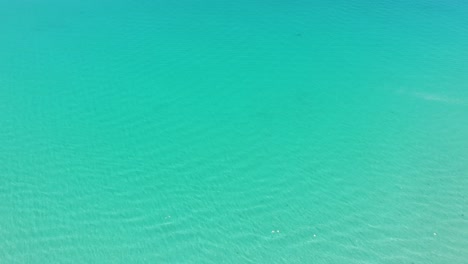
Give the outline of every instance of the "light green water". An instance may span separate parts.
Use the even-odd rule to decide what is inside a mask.
[[[425,263],[467,263],[468,255],[468,7],[464,1],[302,1],[296,0],[212,1],[120,0],[114,1],[0,0],[0,263]]]

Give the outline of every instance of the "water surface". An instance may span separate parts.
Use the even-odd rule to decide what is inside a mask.
[[[263,0],[247,1],[92,0],[0,1],[0,263],[396,263],[465,263],[468,258],[468,28],[468,5],[463,1],[341,1]]]

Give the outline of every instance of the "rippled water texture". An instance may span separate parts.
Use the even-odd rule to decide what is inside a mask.
[[[468,3],[459,0],[369,1],[256,0],[252,1],[170,0],[40,0],[0,1],[0,263],[408,263],[468,263]]]

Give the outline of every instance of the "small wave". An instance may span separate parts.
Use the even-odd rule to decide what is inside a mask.
[[[429,101],[434,101],[451,104],[464,104],[466,103],[462,100],[461,99],[448,97],[441,95],[429,93],[423,93],[417,92],[419,93],[413,93],[414,96],[421,99]]]
[[[457,105],[466,105],[468,101],[458,98],[450,97],[443,95],[434,93],[418,92],[410,92],[403,90],[398,90],[396,93],[410,96],[427,101],[430,101],[443,103]]]

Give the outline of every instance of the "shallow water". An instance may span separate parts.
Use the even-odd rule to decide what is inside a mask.
[[[468,51],[468,5],[463,1],[282,1],[167,1],[91,0],[0,1],[0,263],[465,263],[468,258]]]

